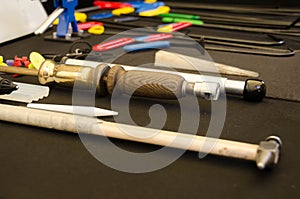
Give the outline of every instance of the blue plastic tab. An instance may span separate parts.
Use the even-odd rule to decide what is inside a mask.
[[[123,49],[127,52],[143,50],[154,49],[159,49],[168,48],[170,46],[170,42],[168,41],[157,41],[155,42],[151,42],[135,44],[124,46]]]
[[[111,12],[104,12],[106,13],[101,13],[90,16],[91,19],[97,20],[101,19],[110,18],[114,16]]]
[[[136,9],[136,13],[144,12],[150,10],[154,10],[161,6],[163,6],[166,4],[163,2],[156,2],[152,4],[146,4],[146,3],[142,6],[140,8]]]
[[[158,1],[154,3],[146,3],[143,1],[142,1],[136,0],[138,1],[134,1],[126,2],[126,3],[130,4],[135,8],[137,13],[149,10],[152,10],[158,8],[160,6],[164,6],[165,4],[164,2],[160,1]]]

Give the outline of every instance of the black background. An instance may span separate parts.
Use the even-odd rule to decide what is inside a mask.
[[[253,162],[209,155],[200,160],[197,153],[187,152],[176,161],[165,168],[154,172],[139,174],[133,174],[117,171],[104,165],[95,159],[85,148],[76,134],[14,124],[4,122],[0,122],[0,198],[284,198],[299,198],[299,167],[300,163],[299,158],[300,147],[299,142],[299,133],[300,109],[299,102],[267,98],[260,103],[251,103],[243,101],[241,97],[229,96],[227,100],[227,114],[221,138],[252,143],[257,143],[270,135],[278,135],[284,140],[280,162],[274,170],[259,171]],[[277,69],[294,69],[295,64],[299,63],[300,59],[299,55],[287,58],[276,58],[260,56],[209,51],[212,58],[216,61],[244,67],[250,69],[254,65],[259,65],[270,70],[268,78],[271,80],[274,75],[281,72],[269,69],[270,63]],[[62,53],[67,51],[70,44],[45,41],[41,37],[30,36],[1,46],[0,54],[8,58],[17,55],[26,55],[32,51]],[[148,109],[152,104],[159,103],[165,106],[168,113],[168,120],[164,129],[176,131],[178,126],[179,108],[175,102],[134,98],[131,105],[132,116],[137,123],[144,125],[149,122]],[[68,104],[72,103],[72,89],[55,86],[51,89],[49,97],[40,102],[53,103]],[[199,100],[201,108],[201,120],[198,134],[204,134],[210,119],[210,104],[203,100]],[[156,148],[150,145],[118,140],[113,141],[119,146],[134,151],[150,151]],[[140,57],[138,53],[122,58],[125,65],[147,62],[154,58],[152,52],[144,52]],[[110,97],[97,98],[96,105],[106,108],[110,108]],[[296,1],[264,1],[275,5],[294,4]],[[15,80],[32,83],[37,83],[36,79],[31,77],[21,77]],[[107,36],[93,36],[87,40],[93,44],[102,40]],[[230,1],[234,3],[244,3],[247,1]],[[297,70],[290,73],[299,74]],[[209,3],[213,1],[202,1]]]

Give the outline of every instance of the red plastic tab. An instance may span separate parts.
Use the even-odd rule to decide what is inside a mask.
[[[94,1],[94,5],[99,7],[101,9],[116,9],[126,7],[132,7],[132,5],[127,3],[117,2],[101,1]]]
[[[163,40],[172,38],[173,36],[172,34],[168,34],[163,33],[159,34],[153,34],[149,36],[149,37],[144,40],[145,42],[149,42]]]
[[[175,31],[180,30],[184,28],[186,28],[193,25],[191,24],[193,23],[187,22],[180,22],[172,24],[172,31]]]
[[[101,43],[93,46],[93,50],[96,51],[104,51],[119,47],[124,46],[131,43],[135,42],[135,39],[133,38],[119,38],[121,39],[117,39]]]
[[[92,27],[98,25],[96,26],[101,26],[104,24],[101,22],[95,22],[91,21],[91,22],[78,23],[78,28],[81,30],[87,30]]]

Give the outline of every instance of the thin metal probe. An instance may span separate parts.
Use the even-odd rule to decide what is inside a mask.
[[[239,43],[251,44],[260,45],[281,45],[285,43],[285,41],[281,39],[279,39],[273,36],[269,35],[267,35],[276,41],[260,41],[256,40],[238,39],[226,37],[218,37],[214,36],[200,35],[192,33],[189,33],[186,35],[192,38],[200,38],[204,37],[206,39],[212,40],[225,41]],[[118,23],[112,22],[108,22],[111,24],[106,24],[104,25],[113,28],[125,30],[130,30],[127,25],[126,27],[122,24],[119,26],[115,24],[120,24]],[[103,34],[117,34],[120,32],[108,30]],[[134,30],[137,32],[144,32],[149,34],[150,33],[146,30],[147,31],[141,30]],[[156,31],[152,28],[149,28],[148,26],[149,31]],[[181,38],[177,36],[176,39],[181,39]],[[134,28],[138,28],[136,24]],[[138,26],[140,28],[144,26]]]
[[[284,9],[264,8],[250,7],[232,6],[216,5],[198,4],[200,3],[194,4],[189,4],[177,2],[171,2],[170,1],[166,2],[167,5],[172,7],[173,8],[193,9],[208,10],[218,10],[223,11],[243,13],[247,12],[260,14],[279,15],[287,15],[291,16],[291,14],[296,13],[294,14],[299,14],[300,10],[298,9]]]
[[[263,45],[267,46],[280,45],[281,45],[285,43],[285,41],[281,39],[276,39],[278,38],[270,37],[275,41],[263,41],[253,40],[241,39],[225,37],[210,36],[204,35],[200,35],[192,33],[188,33],[188,36],[192,38],[204,38],[206,42],[207,40],[224,41],[231,42],[245,44]]]
[[[256,49],[265,50],[277,52],[291,52],[291,50],[281,49],[268,47],[260,46],[246,44],[232,43],[220,41],[207,40],[206,42],[205,40],[205,43],[214,44],[229,46],[239,47],[243,48],[247,48]]]
[[[282,57],[293,56],[296,52],[297,51],[290,50],[290,51],[279,53],[281,52],[276,52],[258,51],[254,51],[242,49],[233,49],[229,48],[219,47],[206,46],[205,48],[206,50],[221,51],[226,52],[241,53],[245,54],[262,55],[269,56]]]

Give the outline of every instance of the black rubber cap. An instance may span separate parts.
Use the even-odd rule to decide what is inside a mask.
[[[265,97],[266,93],[266,86],[264,82],[264,81],[257,79],[250,79],[246,80],[244,89],[243,94],[245,100],[249,101],[258,102],[262,100]]]

